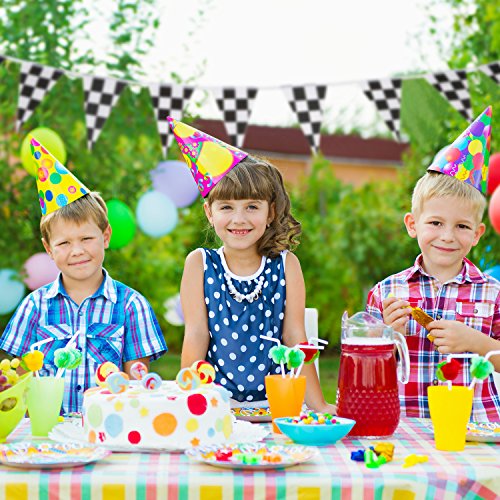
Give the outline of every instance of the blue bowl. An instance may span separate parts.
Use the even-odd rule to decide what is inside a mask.
[[[311,425],[291,423],[288,417],[276,418],[273,420],[283,434],[287,436],[295,442],[299,444],[317,446],[325,446],[333,444],[347,435],[356,423],[354,420],[335,416],[336,424],[323,424]]]

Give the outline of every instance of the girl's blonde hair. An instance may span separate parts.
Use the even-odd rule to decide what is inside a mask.
[[[435,172],[428,172],[416,183],[412,197],[412,211],[415,215],[419,215],[422,211],[424,202],[432,198],[449,197],[455,197],[470,204],[474,215],[478,223],[481,223],[486,206],[486,199],[476,188],[451,176]]]
[[[51,229],[56,221],[60,220],[72,222],[77,224],[81,224],[91,220],[98,226],[100,230],[104,232],[109,225],[107,206],[98,192],[91,192],[48,215],[42,216],[40,224],[40,229],[43,239],[50,244]]]
[[[258,246],[258,254],[270,257],[276,257],[284,250],[290,250],[297,247],[302,225],[292,216],[290,198],[284,186],[282,175],[277,168],[265,160],[254,156],[248,156],[230,170],[207,195],[206,201],[210,207],[215,200],[237,200],[250,199],[267,201],[271,210],[274,210],[274,218],[259,241]]]

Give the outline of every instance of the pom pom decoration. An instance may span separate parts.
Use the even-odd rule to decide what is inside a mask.
[[[109,373],[105,380],[105,382],[110,392],[114,394],[124,393],[129,387],[129,376],[123,372],[119,371],[115,372]]]
[[[113,363],[108,361],[101,364],[97,369],[95,375],[95,379],[97,384],[101,387],[106,387],[106,380],[108,376],[112,373],[119,372],[119,368]]]
[[[274,346],[271,348],[269,352],[270,356],[274,363],[278,364],[282,364],[286,362],[287,360],[287,353],[289,349],[289,348],[285,346],[280,344],[281,345]]]
[[[142,378],[141,383],[144,388],[148,390],[153,391],[160,389],[162,384],[162,378],[156,373],[152,372],[147,374]]]
[[[304,360],[304,364],[311,364],[315,362],[319,357],[320,354],[319,349],[310,348],[313,346],[307,342],[303,342],[298,345],[298,347],[304,354],[305,355]],[[310,346],[304,348],[301,346]]]
[[[66,348],[57,349],[54,353],[54,362],[57,367],[72,370],[77,368],[81,363],[82,359],[82,355],[81,351],[75,348]]]
[[[208,384],[212,383],[215,379],[215,370],[213,366],[208,362],[204,360],[200,360],[194,362],[190,368],[198,373],[200,380],[202,384]]]
[[[130,368],[130,374],[133,379],[138,380],[142,380],[148,373],[148,368],[143,362],[137,361],[132,364]]]
[[[180,389],[185,390],[194,390],[201,386],[201,381],[199,376],[197,372],[191,368],[184,368],[179,371],[176,377],[176,381]]]
[[[44,357],[43,352],[37,350],[33,350],[26,353],[22,356],[21,365],[22,368],[27,371],[37,371],[41,369],[43,365]]]
[[[470,369],[471,374],[475,379],[482,380],[486,379],[490,374],[494,372],[494,367],[492,363],[486,359],[482,357],[477,357],[472,359]]]
[[[451,360],[441,362],[437,365],[436,376],[437,379],[444,382],[448,381],[453,380],[457,377],[460,370],[461,365],[457,360],[452,358]]]
[[[299,348],[295,347],[290,349],[286,352],[286,358],[287,368],[292,371],[291,375],[293,378],[293,370],[301,366],[305,358],[305,354]]]

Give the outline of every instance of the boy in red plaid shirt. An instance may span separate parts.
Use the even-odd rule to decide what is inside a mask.
[[[444,153],[435,158],[427,173],[416,184],[412,198],[412,211],[403,216],[408,235],[417,239],[421,252],[413,266],[378,283],[369,293],[366,310],[406,336],[410,357],[410,376],[408,384],[400,386],[400,399],[403,413],[411,417],[429,417],[427,386],[438,383],[435,375],[437,366],[446,354],[468,352],[484,356],[487,352],[500,348],[500,281],[481,272],[466,256],[484,233],[485,227],[481,221],[487,203],[482,193],[486,192],[492,108],[488,107]],[[486,380],[475,383],[472,416],[473,421],[500,421],[500,400],[492,374]],[[413,320],[410,307],[419,307],[434,319],[426,329]],[[459,385],[468,385],[471,381],[469,370],[470,359],[462,359],[462,368],[453,383]],[[496,371],[500,371],[500,355],[490,357]]]

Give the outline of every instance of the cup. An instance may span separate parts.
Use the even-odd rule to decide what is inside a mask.
[[[32,374],[31,371],[21,376],[15,385],[10,388],[0,393],[0,443],[4,442],[9,434],[14,430],[23,418],[26,412],[26,397],[27,391]]]
[[[285,417],[291,417],[300,415],[301,410],[304,399],[306,386],[306,377],[302,375],[298,377],[291,378],[288,376],[283,377],[280,373],[275,375],[267,375],[265,378],[265,384],[267,396],[273,421],[273,432],[278,433],[282,433],[274,422],[274,418]]]
[[[463,451],[465,444],[467,429],[467,424],[471,415],[473,398],[473,391],[467,387],[463,386],[454,386],[450,388],[447,386],[428,386],[428,398],[430,414],[434,429],[435,446],[437,450],[446,451]]]
[[[32,436],[39,437],[47,437],[49,433],[58,422],[61,409],[64,391],[64,379],[51,376],[46,376],[38,378],[34,377],[31,379],[27,397],[27,405],[30,419]]]

